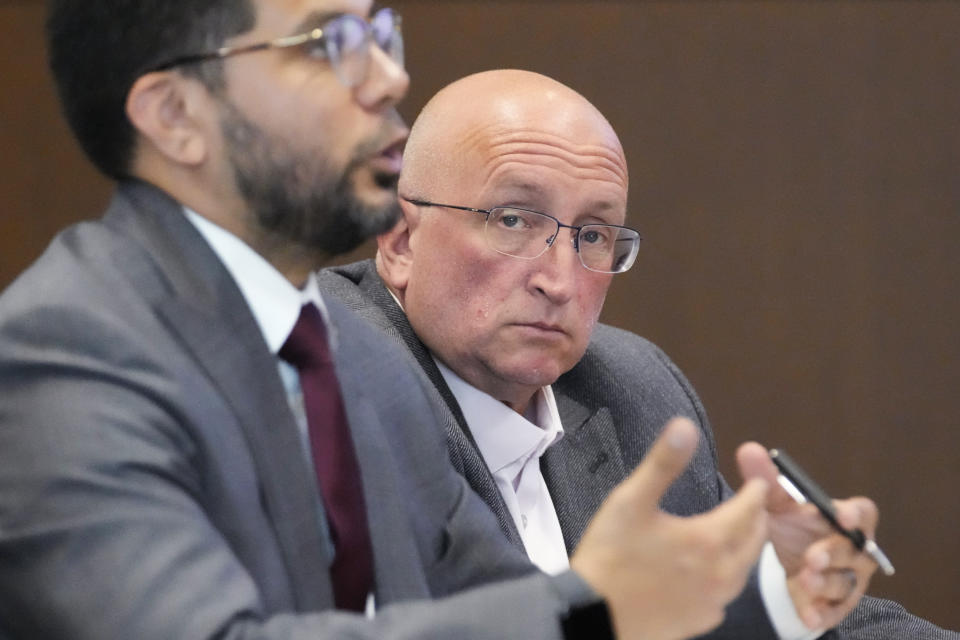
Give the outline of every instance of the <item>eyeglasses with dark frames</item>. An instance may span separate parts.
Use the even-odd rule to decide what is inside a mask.
[[[404,67],[404,53],[400,14],[390,8],[384,8],[377,11],[369,20],[354,14],[343,14],[333,18],[321,26],[304,33],[281,37],[265,42],[243,45],[222,47],[213,51],[180,56],[151,68],[147,72],[164,71],[180,66],[257,51],[295,47],[303,47],[307,55],[313,58],[329,60],[339,79],[346,87],[358,86],[366,79],[370,61],[370,44],[374,43],[389,56],[392,61],[400,67]]]
[[[533,259],[540,256],[553,246],[561,228],[571,228],[573,246],[583,267],[589,270],[602,273],[622,273],[630,269],[637,255],[641,238],[637,231],[625,226],[606,224],[567,225],[550,215],[520,208],[499,206],[488,209],[443,204],[400,196],[415,206],[446,208],[485,215],[484,236],[489,247],[498,253],[519,259]]]

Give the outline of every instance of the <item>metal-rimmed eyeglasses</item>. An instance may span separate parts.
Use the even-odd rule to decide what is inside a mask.
[[[342,14],[307,32],[253,44],[223,47],[209,52],[180,56],[151,68],[148,72],[163,71],[179,66],[256,51],[294,47],[302,47],[308,57],[328,60],[341,82],[351,88],[361,84],[367,77],[370,61],[370,44],[374,43],[390,57],[393,62],[402,68],[404,64],[404,54],[400,14],[390,8],[384,8],[377,11],[369,20],[354,14]]]
[[[520,208],[501,206],[485,209],[437,203],[400,196],[405,200],[417,206],[428,207],[439,207],[476,213],[485,215],[484,235],[488,246],[498,253],[519,259],[534,259],[545,253],[554,243],[562,227],[571,229],[573,246],[583,267],[594,272],[607,273],[622,273],[630,269],[637,255],[641,238],[637,231],[628,227],[608,224],[567,225],[550,215]]]

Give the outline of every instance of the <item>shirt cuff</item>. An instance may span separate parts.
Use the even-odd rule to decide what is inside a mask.
[[[759,569],[760,594],[769,617],[777,633],[780,640],[813,640],[823,634],[824,630],[809,630],[798,616],[788,589],[785,571],[778,559],[772,543],[767,542],[761,555]]]

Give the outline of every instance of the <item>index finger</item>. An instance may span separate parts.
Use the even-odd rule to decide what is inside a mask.
[[[874,539],[879,517],[878,508],[872,500],[864,497],[855,497],[842,500],[834,500],[833,503],[837,513],[838,521],[845,527],[849,529],[860,528],[869,539]]]

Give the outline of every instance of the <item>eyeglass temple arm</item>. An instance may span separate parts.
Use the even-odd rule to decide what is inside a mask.
[[[460,210],[489,215],[491,211],[482,209],[469,207],[443,204],[421,200],[408,198],[404,196],[400,196],[405,200],[417,206],[432,207],[439,207]]]
[[[211,52],[182,56],[152,68],[151,71],[165,71],[178,66],[214,59],[227,57],[232,55],[268,49],[283,48],[300,45],[310,41],[323,39],[322,29],[316,28],[307,33],[279,38],[275,40],[246,45],[232,46],[225,46]]]

